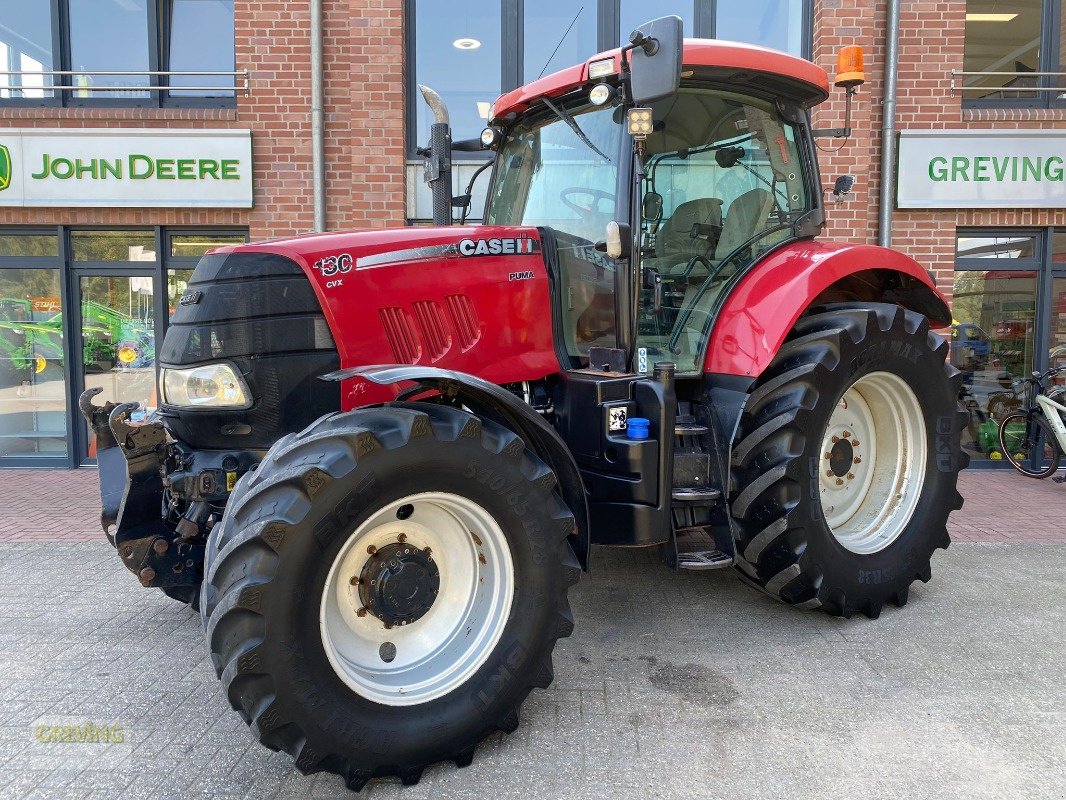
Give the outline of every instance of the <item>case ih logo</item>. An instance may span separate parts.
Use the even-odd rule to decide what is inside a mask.
[[[514,238],[466,239],[460,240],[457,245],[459,254],[464,257],[490,255],[509,254],[531,254],[539,251],[539,242],[531,238]]]
[[[7,189],[10,185],[12,173],[12,162],[9,150],[6,146],[0,144],[0,191]]]

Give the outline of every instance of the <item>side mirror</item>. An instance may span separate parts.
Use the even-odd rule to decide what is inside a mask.
[[[633,101],[638,107],[673,94],[678,90],[682,63],[683,23],[679,16],[670,15],[643,24],[631,34],[631,92]]]
[[[594,246],[595,250],[606,253],[610,258],[618,260],[625,260],[630,257],[631,245],[631,230],[629,225],[612,221],[606,224],[605,241],[597,242]]]
[[[641,211],[642,217],[644,221],[653,222],[657,221],[661,218],[663,209],[663,199],[661,195],[655,192],[649,192],[644,195]]]

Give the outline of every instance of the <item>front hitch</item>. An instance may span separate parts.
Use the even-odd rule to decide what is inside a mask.
[[[79,397],[79,407],[95,436],[102,508],[101,521],[105,533],[118,550],[124,564],[146,586],[164,587],[199,584],[204,545],[188,541],[169,527],[162,516],[163,493],[162,468],[167,446],[165,429],[160,422],[131,423],[131,413],[139,408],[139,403],[107,403],[96,407],[91,400],[102,391],[93,387]]]

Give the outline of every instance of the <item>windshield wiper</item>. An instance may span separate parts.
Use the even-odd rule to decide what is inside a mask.
[[[610,158],[599,149],[585,134],[569,114],[553,103],[546,96],[539,99],[562,121],[567,124],[570,128],[581,141],[608,163],[613,163]]]

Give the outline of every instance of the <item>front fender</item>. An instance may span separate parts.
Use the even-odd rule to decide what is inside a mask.
[[[588,570],[590,535],[589,515],[584,487],[576,462],[560,436],[538,413],[514,395],[494,384],[467,373],[430,367],[403,365],[376,365],[346,369],[321,376],[323,380],[338,381],[360,378],[382,386],[410,382],[454,398],[477,414],[503,425],[523,438],[529,448],[553,470],[558,481],[560,494],[577,521],[578,532],[571,539],[571,544],[583,569]]]
[[[756,377],[769,365],[798,318],[814,304],[857,298],[831,296],[833,286],[858,273],[867,272],[871,275],[899,277],[909,288],[887,290],[863,283],[870,296],[860,299],[878,302],[892,302],[928,316],[935,325],[949,325],[952,318],[946,300],[937,289],[930,276],[916,261],[897,251],[876,246],[812,241],[795,242],[777,249],[752,267],[732,291],[722,307],[711,335],[703,372]]]

